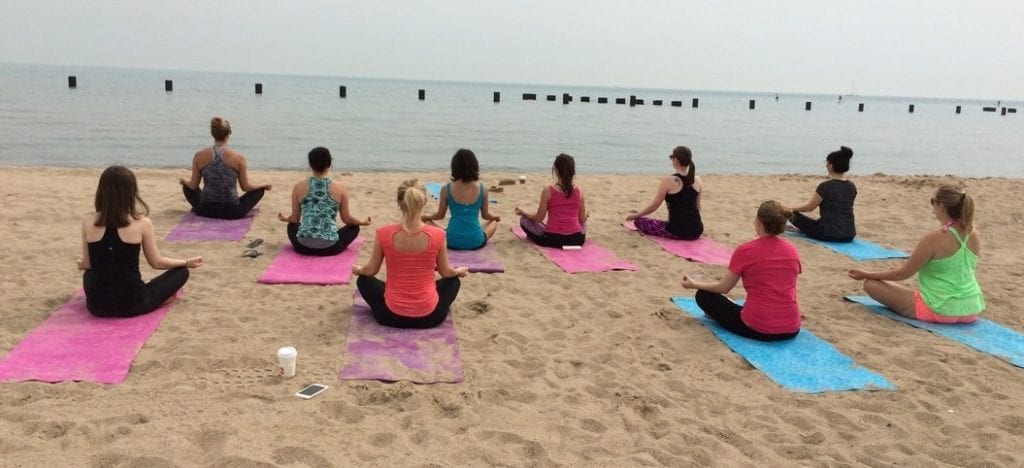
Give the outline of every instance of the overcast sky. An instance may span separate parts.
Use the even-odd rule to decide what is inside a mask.
[[[1024,0],[651,0],[425,0],[421,1],[261,0],[0,0],[0,62],[11,62],[390,78],[722,90],[843,94],[1024,99]]]

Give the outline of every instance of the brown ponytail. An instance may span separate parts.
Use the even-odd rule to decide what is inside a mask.
[[[770,200],[762,203],[757,212],[757,218],[761,223],[767,233],[774,235],[778,235],[783,233],[787,222],[794,214],[791,210],[775,200]]]

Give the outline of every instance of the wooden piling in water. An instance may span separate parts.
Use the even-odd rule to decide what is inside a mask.
[[[165,80],[165,91],[168,92],[172,92],[173,90],[173,81],[171,80]]]
[[[673,107],[681,107],[682,105],[682,101],[671,101],[670,104]]]
[[[346,86],[339,86],[339,97],[342,98],[346,98],[347,96],[347,90]]]
[[[652,105],[657,106],[662,106],[663,102],[662,100],[653,100],[652,103]]]
[[[600,104],[607,104],[608,102],[608,98],[606,97],[598,97],[598,101],[596,101]]]
[[[493,93],[493,99],[492,99],[494,103],[500,103],[500,92],[496,91],[494,92]]]
[[[425,100],[425,89],[419,89],[418,92],[418,100]]]
[[[864,110],[864,103],[859,103],[858,106],[858,112],[863,112]]]
[[[537,96],[535,93],[523,93],[522,98],[524,100],[536,100]]]
[[[699,106],[699,99],[697,98],[693,98],[692,100],[691,107],[694,108],[698,108]]]
[[[750,110],[754,110],[756,105],[756,101],[752,99],[748,101],[748,109]]]
[[[580,99],[581,102],[588,103],[590,102],[590,97],[588,96],[581,96]]]
[[[812,103],[810,101],[806,101],[808,102],[805,102],[805,111],[810,111],[812,107]]]
[[[263,93],[263,87],[262,83],[256,83],[255,86],[255,94],[260,95]]]
[[[615,100],[615,104],[626,104],[626,99],[624,98],[616,98]]]
[[[910,104],[908,107],[908,113],[914,113],[915,107],[915,105],[914,104]]]
[[[68,87],[72,89],[76,88],[77,86],[77,77],[75,76],[68,76]]]

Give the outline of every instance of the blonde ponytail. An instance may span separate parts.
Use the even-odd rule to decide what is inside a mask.
[[[958,221],[963,226],[965,235],[973,231],[974,206],[974,202],[973,198],[961,188],[953,185],[943,185],[935,192],[935,200],[943,206],[948,216],[953,219]]]
[[[405,228],[410,228],[420,220],[427,197],[425,189],[416,179],[410,179],[403,182],[398,188],[397,196],[403,219],[402,223]]]

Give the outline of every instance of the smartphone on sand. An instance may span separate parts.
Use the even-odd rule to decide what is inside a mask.
[[[298,397],[305,399],[310,399],[321,393],[326,390],[328,386],[321,384],[312,384],[302,389],[295,394]]]

